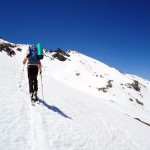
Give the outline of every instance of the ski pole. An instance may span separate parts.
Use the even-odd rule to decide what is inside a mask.
[[[44,100],[44,96],[43,89],[42,77],[42,73],[40,73],[41,78],[41,82],[42,92],[43,101]]]
[[[23,70],[22,71],[20,84],[19,89],[21,86],[23,76],[24,68],[25,65],[23,65]]]

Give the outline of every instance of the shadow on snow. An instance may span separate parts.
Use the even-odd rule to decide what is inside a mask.
[[[58,113],[60,115],[64,117],[72,120],[72,118],[68,116],[58,108],[57,107],[52,105],[52,106],[48,104],[43,100],[39,99],[39,102],[49,109],[50,110],[51,110]]]

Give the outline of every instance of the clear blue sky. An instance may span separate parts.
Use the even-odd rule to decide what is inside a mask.
[[[35,44],[39,42],[43,44],[46,49],[55,49],[59,47],[63,49],[63,50],[74,49],[82,53],[99,60],[124,72],[137,75],[150,80],[150,4],[149,0],[79,0],[30,0],[19,1],[21,0],[5,1],[2,0],[0,4],[1,6],[0,12],[1,16],[0,27],[0,36],[9,41],[16,43],[22,43]]]

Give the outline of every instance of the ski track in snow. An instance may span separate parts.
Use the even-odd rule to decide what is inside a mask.
[[[30,106],[30,110],[31,124],[31,150],[40,150],[42,149],[47,150],[49,149],[48,145],[47,138],[44,128],[43,123],[44,125],[43,120],[43,119],[38,109],[36,108],[38,104],[35,104],[35,106]]]
[[[29,110],[28,109],[29,113],[29,115],[28,113],[30,120],[29,118],[30,122],[30,132],[29,136],[30,142],[29,146],[28,146],[30,150],[41,150],[41,149],[45,150],[49,150],[49,146],[48,145],[46,133],[43,125],[44,125],[43,119],[41,115],[39,104],[38,102],[34,103],[34,107],[31,103],[31,102],[28,91],[23,90],[22,93],[24,93],[26,98],[27,103]],[[25,79],[27,83],[27,78],[25,78]]]
[[[146,134],[150,133],[150,128],[128,117],[109,107],[98,98],[81,92],[70,87],[62,83],[47,75],[46,74],[46,68],[43,73],[44,99],[42,99],[42,90],[40,84],[40,77],[38,77],[39,85],[39,104],[36,103],[35,106],[32,106],[29,98],[28,89],[28,82],[26,69],[24,69],[21,88],[19,88],[21,72],[22,72],[21,59],[16,58],[17,56],[10,58],[8,64],[4,60],[8,60],[8,56],[3,53],[1,58],[0,70],[1,68],[0,78],[4,80],[1,81],[0,92],[1,97],[0,100],[0,126],[1,124],[0,133],[0,149],[5,150],[5,149],[12,150],[62,150],[127,150],[148,150],[150,146],[150,138],[144,137]],[[6,68],[9,68],[7,72],[3,66],[4,62]],[[129,127],[127,122],[131,122]],[[139,130],[144,127],[145,130]]]

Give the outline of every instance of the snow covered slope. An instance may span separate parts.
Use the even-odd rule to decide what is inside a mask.
[[[44,57],[42,61],[43,66],[42,81],[40,76],[38,77],[39,85],[39,92],[40,104],[36,104],[34,108],[29,101],[28,87],[28,83],[26,67],[22,73],[23,68],[22,61],[29,45],[14,44],[12,48],[16,54],[11,57],[7,55],[5,51],[0,52],[0,134],[0,149],[19,150],[47,150],[51,149],[62,150],[70,149],[77,150],[109,150],[113,149],[118,150],[149,150],[150,144],[150,101],[150,82],[139,77],[125,74],[96,60],[75,51],[68,51],[68,55],[66,61],[60,61],[57,59],[51,59],[54,52],[50,53],[48,57]],[[43,95],[42,92],[42,88],[41,84],[43,84]],[[22,51],[18,51],[17,48],[22,49]],[[6,41],[0,40],[3,42],[8,42]]]
[[[135,118],[140,118],[146,122],[150,123],[150,113],[149,115],[150,109],[150,82],[139,77],[131,75],[125,74],[96,60],[86,56],[82,54],[75,51],[70,51],[67,53],[71,56],[64,62],[57,60],[51,60],[48,58],[44,58],[48,61],[44,61],[43,64],[46,70],[46,74],[75,89],[101,98],[105,99],[105,103],[109,104],[122,112],[131,116]],[[110,104],[110,102],[113,103],[115,104]]]

